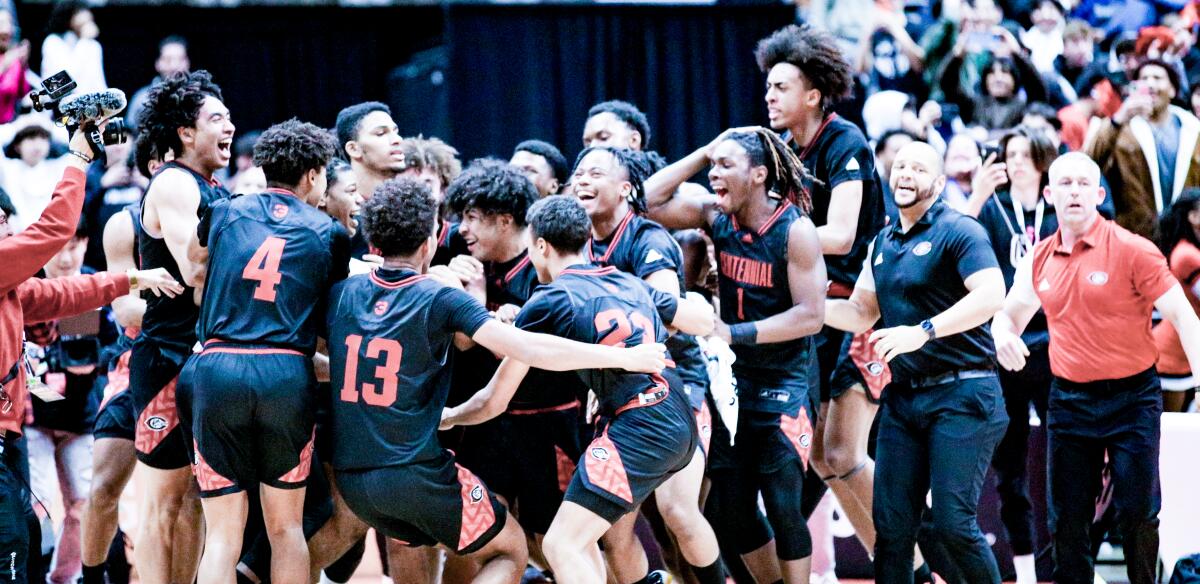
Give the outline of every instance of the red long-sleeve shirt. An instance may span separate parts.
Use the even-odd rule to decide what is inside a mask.
[[[79,168],[68,167],[40,219],[20,233],[0,241],[0,377],[4,377],[21,356],[22,330],[25,324],[67,317],[100,307],[129,292],[128,276],[108,273],[53,279],[37,279],[32,277],[72,238],[81,213],[84,196],[85,174]],[[12,402],[7,412],[3,411],[8,404],[0,403],[0,431],[20,433],[24,414],[26,381],[23,366],[16,378],[2,388]]]

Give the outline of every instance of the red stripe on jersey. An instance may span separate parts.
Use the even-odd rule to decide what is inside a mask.
[[[798,417],[792,417],[782,413],[780,423],[781,429],[791,445],[795,448],[802,460],[805,469],[807,470],[812,439],[812,427],[806,409],[801,406]]]
[[[598,276],[607,275],[616,272],[616,268],[612,266],[607,267],[587,268],[580,268],[564,269],[559,275],[571,274],[587,276]]]
[[[157,447],[179,424],[176,403],[176,377],[162,389],[158,393],[142,412],[138,419],[135,431],[135,447],[137,451],[146,454],[152,453]]]
[[[507,283],[517,276],[521,270],[531,262],[530,258],[527,254],[521,261],[508,272],[504,278],[504,282]]]
[[[592,244],[593,240],[590,238],[587,246],[589,257],[593,262],[603,263],[607,263],[617,246],[626,228],[634,216],[634,212],[630,210],[620,224],[619,224],[605,253],[601,258],[596,259],[592,251]]]
[[[561,492],[565,493],[576,470],[576,464],[561,448],[556,445],[555,447],[557,474],[559,488]]]
[[[108,383],[103,392],[103,399],[98,409],[102,410],[112,398],[127,390],[129,385],[129,360],[131,355],[131,351],[126,351],[120,355],[115,366],[108,372]]]
[[[462,501],[462,507],[460,527],[460,538],[458,544],[458,551],[466,549],[493,526],[496,520],[495,514],[488,491],[482,482],[475,475],[465,468],[455,463],[458,473],[458,480],[460,485]]]
[[[589,445],[585,454],[585,472],[590,483],[630,503],[633,502],[632,493],[627,474],[616,446],[610,439],[606,431]]]
[[[518,409],[508,410],[506,413],[510,415],[531,415],[563,411],[579,408],[581,403],[577,400],[573,400],[572,402],[560,405],[541,408],[527,409]]]
[[[875,401],[879,400],[883,390],[893,379],[888,364],[876,357],[869,343],[869,338],[874,329],[871,329],[853,336],[848,354],[852,361],[859,370],[867,384],[866,389]]]
[[[313,450],[314,450],[315,430],[313,435],[301,451],[298,464],[292,469],[277,480],[283,483],[300,483],[305,481],[310,473]]]
[[[369,276],[372,282],[384,288],[395,289],[407,286],[427,278],[429,277],[423,274],[419,275],[414,275],[397,282],[388,282],[379,277],[373,270]]]
[[[202,492],[210,492],[234,486],[233,482],[216,471],[208,464],[202,455],[197,443],[194,439],[193,443],[195,462],[192,468],[194,476],[195,476],[199,487]]]

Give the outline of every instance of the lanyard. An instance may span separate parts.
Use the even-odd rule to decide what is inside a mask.
[[[1040,240],[1040,230],[1044,218],[1045,200],[1040,198],[1035,209],[1034,225],[1031,233],[1025,222],[1024,211],[1019,202],[1014,197],[1012,200],[1014,215],[1019,225],[1020,231],[1013,225],[995,193],[993,193],[991,199],[996,206],[1007,227],[1011,234],[1009,259],[1012,266],[1017,267],[1021,260],[1032,248],[1035,243]]]
[[[1024,209],[1016,198],[1012,198],[1012,202],[1014,215],[1021,228],[1021,234],[1028,240],[1027,243],[1031,246],[1040,240],[1040,230],[1044,217],[1045,201],[1039,196],[1038,202],[1035,209],[1035,214],[1034,225],[1031,229],[1025,225]]]

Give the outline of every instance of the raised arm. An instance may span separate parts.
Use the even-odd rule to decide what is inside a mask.
[[[68,155],[67,167],[47,206],[38,220],[19,233],[0,240],[0,258],[4,259],[5,267],[0,272],[0,294],[11,291],[33,276],[61,250],[74,234],[82,209],[85,191],[85,163],[75,156]],[[76,148],[76,141],[72,140],[72,148]]]
[[[699,187],[681,188],[690,177],[703,170],[708,162],[708,146],[704,146],[682,159],[662,169],[647,179],[644,184],[649,217],[670,229],[679,229],[703,227],[709,224],[715,211],[715,196]]]
[[[103,247],[108,268],[111,272],[122,273],[135,268],[134,251],[136,245],[136,235],[134,231],[132,218],[128,212],[119,212],[111,217],[105,225],[103,233]],[[112,309],[117,322],[123,327],[141,327],[144,313],[146,309],[146,301],[137,293],[130,293],[112,300]]]

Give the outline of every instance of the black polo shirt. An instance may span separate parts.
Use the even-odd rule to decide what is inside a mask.
[[[987,233],[979,222],[952,209],[939,199],[907,233],[902,232],[899,222],[882,230],[874,241],[870,259],[859,284],[875,290],[882,315],[876,329],[916,325],[945,311],[968,294],[964,280],[983,269],[999,267]],[[957,370],[994,368],[995,350],[988,323],[967,331],[930,341],[917,351],[898,356],[889,363],[895,381],[905,381],[917,377],[935,376]]]

